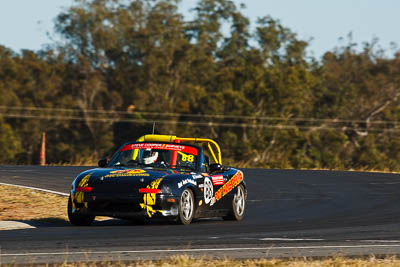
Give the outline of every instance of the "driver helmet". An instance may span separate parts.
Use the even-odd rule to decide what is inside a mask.
[[[143,152],[143,156],[144,164],[151,164],[155,163],[158,157],[158,152],[152,152],[151,149],[147,149]]]

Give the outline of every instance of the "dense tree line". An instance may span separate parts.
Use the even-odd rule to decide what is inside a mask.
[[[200,0],[194,10],[194,19],[186,20],[178,11],[179,0],[80,0],[56,17],[55,28],[62,40],[41,51],[24,51],[17,53],[0,45],[0,163],[34,164],[37,160],[41,133],[47,133],[47,162],[52,163],[87,163],[110,153],[121,144],[150,132],[156,120],[156,133],[214,138],[222,145],[225,162],[248,167],[292,168],[320,168],[400,170],[400,52],[389,57],[377,48],[376,42],[366,43],[361,51],[350,43],[327,53],[319,61],[306,53],[308,43],[270,16],[260,18],[253,27],[240,8],[228,0]]]

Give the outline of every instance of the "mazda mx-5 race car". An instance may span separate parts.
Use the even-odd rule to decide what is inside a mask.
[[[243,174],[240,170],[222,165],[220,147],[216,142],[210,139],[187,138],[165,135],[144,135],[135,142],[123,144],[108,162],[105,158],[99,161],[99,168],[88,170],[79,174],[73,182],[68,203],[68,216],[71,223],[75,225],[90,225],[97,216],[105,216],[142,221],[150,218],[165,217],[172,221],[184,224],[190,224],[193,218],[216,217],[221,217],[227,220],[242,220],[245,211],[247,192]],[[209,164],[212,157],[213,163]]]

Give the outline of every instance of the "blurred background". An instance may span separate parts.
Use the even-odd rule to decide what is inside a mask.
[[[42,133],[46,134],[46,160],[48,164],[95,164],[99,158],[110,155],[121,145],[151,132],[155,121],[155,133],[212,138],[221,143],[224,163],[242,167],[378,170],[400,171],[400,54],[397,48],[400,1],[289,1],[258,1],[188,0],[88,0],[27,1],[19,0],[3,4],[0,17],[0,164],[38,164]]]

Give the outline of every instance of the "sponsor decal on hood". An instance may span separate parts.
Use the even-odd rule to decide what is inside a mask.
[[[126,169],[124,170],[120,170],[112,171],[108,174],[103,177],[106,178],[123,177],[126,176],[149,176],[151,175],[144,170],[140,169]]]

